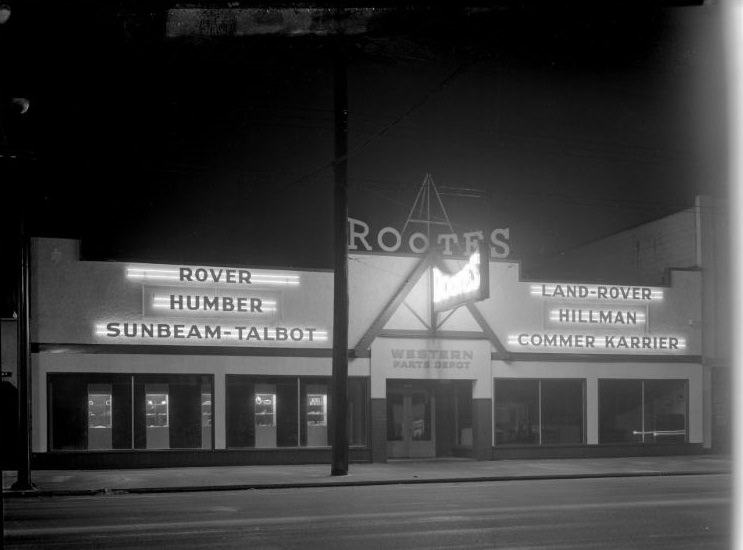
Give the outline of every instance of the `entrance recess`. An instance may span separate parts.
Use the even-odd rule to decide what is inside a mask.
[[[388,387],[387,396],[387,450],[389,458],[423,458],[435,456],[434,423],[434,410],[432,393],[428,389],[416,387]]]

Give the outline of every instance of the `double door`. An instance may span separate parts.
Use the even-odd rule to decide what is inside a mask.
[[[387,449],[389,458],[426,458],[435,456],[435,440],[433,395],[428,389],[411,387],[388,387],[387,396]]]

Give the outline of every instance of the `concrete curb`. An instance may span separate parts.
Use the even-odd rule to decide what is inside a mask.
[[[689,471],[654,471],[564,474],[518,475],[500,476],[454,477],[372,480],[355,480],[299,482],[265,483],[165,487],[145,487],[54,490],[44,489],[16,491],[3,489],[3,498],[51,497],[71,496],[104,496],[130,494],[177,493],[200,492],[234,491],[338,487],[428,484],[449,483],[469,483],[523,481],[588,479],[635,477],[659,477],[707,475],[729,475],[733,473],[729,470],[717,470]]]

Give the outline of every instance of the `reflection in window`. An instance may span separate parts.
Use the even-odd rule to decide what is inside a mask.
[[[169,427],[168,417],[168,393],[147,393],[145,398],[146,400],[146,427]]]
[[[306,446],[313,447],[327,446],[328,442],[327,431],[328,419],[327,415],[328,403],[327,386],[322,384],[311,384],[306,386]]]
[[[201,423],[202,427],[212,427],[212,408],[211,393],[204,393],[202,390],[201,399]]]
[[[318,427],[323,426],[327,426],[327,393],[315,393],[311,394],[307,393],[307,421],[309,426],[314,426]]]
[[[112,397],[111,393],[89,393],[88,398],[88,428],[112,428]]]
[[[92,450],[108,450],[113,448],[112,417],[113,419],[113,405],[112,384],[88,384],[87,389],[87,449]]]
[[[431,404],[428,392],[412,392],[410,399],[410,405],[411,427],[412,431],[411,435],[413,441],[430,441],[432,436],[431,433]]]
[[[276,423],[276,393],[256,393],[255,398],[255,406],[256,426],[265,427],[275,427]]]

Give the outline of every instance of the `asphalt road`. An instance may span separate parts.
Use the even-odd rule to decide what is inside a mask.
[[[134,495],[125,494],[84,497],[41,497],[6,499],[4,503],[5,548],[171,548],[356,549],[508,548],[513,549],[715,549],[730,548],[732,484],[730,475],[625,478],[316,488]]]

